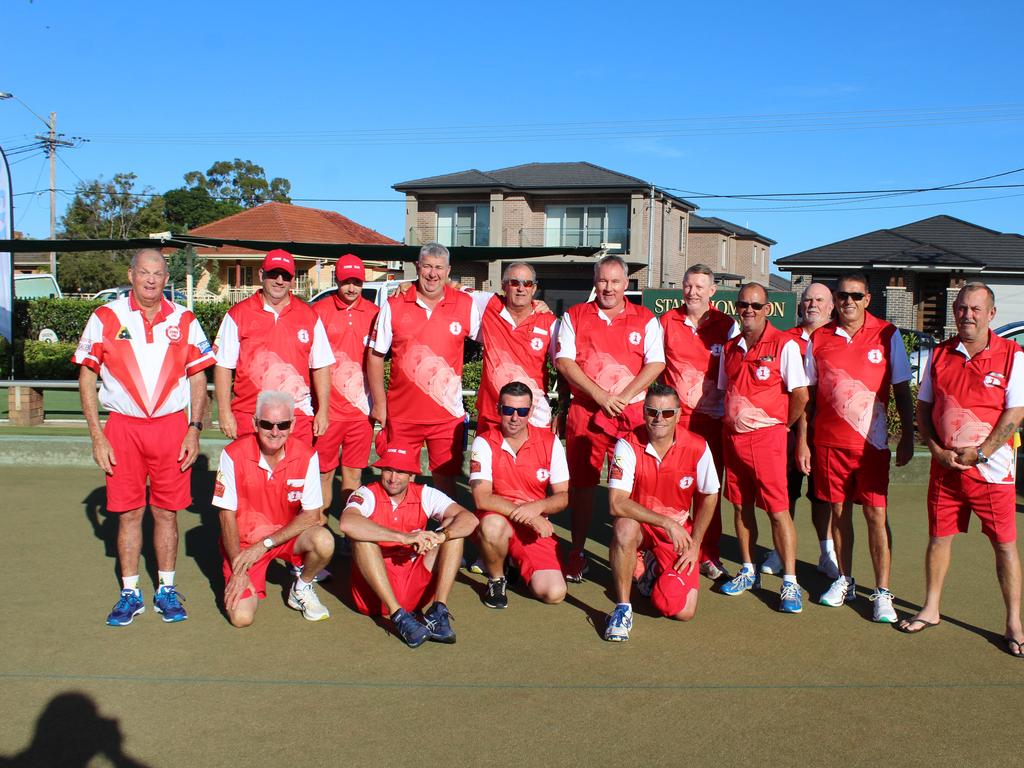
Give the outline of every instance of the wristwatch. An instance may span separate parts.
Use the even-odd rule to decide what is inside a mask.
[[[196,428],[198,432],[202,432],[204,427],[203,423],[200,420],[195,422],[190,422],[188,426],[191,427]]]
[[[266,537],[262,542],[268,551],[269,550],[273,549],[275,546],[273,539],[270,537]]]
[[[983,464],[988,463],[989,459],[979,447],[977,450],[977,464]]]

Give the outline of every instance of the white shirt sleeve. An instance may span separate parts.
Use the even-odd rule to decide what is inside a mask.
[[[210,359],[216,360],[210,344],[197,318],[193,317],[189,327],[188,338],[188,342],[193,348],[199,352],[199,357],[186,364],[186,373],[191,374],[191,369],[200,364],[204,364]]]
[[[560,440],[556,437],[553,441],[550,468],[550,474],[549,481],[552,485],[563,482],[569,482],[570,476],[565,451]]]
[[[102,354],[102,322],[93,312],[90,316],[84,329],[77,348],[73,358],[73,362],[80,365],[88,361],[94,364],[97,368],[101,365],[101,361],[96,354]],[[100,344],[100,349],[95,348]]]
[[[445,512],[451,505],[455,503],[452,499],[442,492],[430,486],[424,486],[421,498],[421,505],[428,518],[437,521],[441,521]]]
[[[560,321],[556,316],[551,322],[549,329],[549,340],[548,353],[551,364],[555,364],[556,357],[559,346],[559,337]]]
[[[482,437],[475,437],[471,449],[471,457],[469,481],[480,480],[489,482],[493,482],[492,459],[493,455],[489,442]]]
[[[633,448],[624,439],[619,439],[616,443],[612,460],[612,468],[609,473],[608,482],[608,488],[622,491],[626,493],[631,493],[634,485],[636,458]],[[616,470],[621,470],[621,477],[613,478],[610,473]]]
[[[479,341],[481,333],[482,311],[474,299],[470,309],[470,319],[469,338]]]
[[[659,320],[655,317],[648,321],[645,327],[644,344],[644,364],[652,363],[665,362],[664,343],[664,333]]]
[[[719,476],[710,447],[707,445],[705,450],[697,465],[697,490],[701,493],[707,495],[720,492],[720,483]]]
[[[912,372],[901,333],[897,330],[893,335],[890,341],[891,381],[893,385],[911,380]]]
[[[391,319],[392,315],[390,305],[390,301],[385,301],[380,308],[377,318],[375,328],[372,334],[373,338],[370,348],[382,355],[386,354],[390,350],[393,338],[393,332]]]
[[[239,342],[237,325],[229,312],[223,318],[217,334],[214,346],[216,350],[216,364],[224,368],[236,369],[239,355]]]
[[[740,327],[738,323],[734,320],[730,330],[727,338],[731,340],[740,334]]]
[[[561,358],[576,359],[576,351],[575,331],[569,316],[566,312],[562,317],[559,325],[557,350],[555,355],[556,359]]]
[[[321,318],[317,316],[313,331],[313,342],[310,349],[309,360],[309,368],[313,370],[333,365],[336,361],[324,326]]]
[[[813,338],[807,344],[804,362],[805,374],[808,381],[808,386],[814,386],[817,384],[816,365],[813,353]]]
[[[1024,406],[1024,352],[1018,350],[1013,357],[1011,370],[1006,389],[1004,405],[1005,408],[1014,408]]]
[[[468,293],[473,301],[474,306],[478,314],[481,319],[491,298],[496,295],[494,292],[484,291],[473,291]],[[478,323],[476,333],[470,333],[470,338],[479,343],[483,343],[481,326]],[[471,329],[472,327],[472,319],[471,321]]]
[[[226,450],[222,450],[219,459],[219,467],[217,472],[212,503],[214,507],[230,510],[237,510],[237,492],[233,462]],[[319,478],[316,483],[319,485]]]
[[[801,355],[798,342],[794,339],[788,341],[784,344],[780,357],[780,371],[783,381],[786,385],[789,392],[801,387],[805,387],[809,385],[804,366],[804,361]]]
[[[375,510],[375,495],[365,486],[361,486],[351,494],[345,508],[354,508],[365,518],[371,517]]]
[[[323,505],[323,500],[318,454],[314,452],[310,459],[305,477],[304,487],[301,498],[301,508],[305,510],[320,509]]]
[[[932,361],[934,354],[934,349],[926,360],[924,369],[922,373],[917,397],[919,401],[929,403],[934,402],[933,386],[932,379]],[[1011,373],[1011,379],[1016,367],[1016,358],[1014,361],[1014,369]],[[1009,384],[1008,382],[1007,393],[1007,397],[1009,394]]]

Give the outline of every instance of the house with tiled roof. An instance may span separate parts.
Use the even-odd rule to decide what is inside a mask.
[[[706,217],[691,213],[689,217],[689,237],[688,252],[691,263],[702,263],[712,268],[718,274],[727,275],[738,282],[754,281],[767,285],[770,277],[770,248],[777,243],[765,235],[717,217]]]
[[[278,242],[399,245],[399,243],[336,212],[277,202],[269,202],[193,229],[188,234],[192,236],[231,240],[266,241]],[[197,284],[197,291],[209,293],[210,277],[215,274],[220,287],[216,295],[236,301],[249,295],[259,286],[259,268],[266,252],[237,247],[228,248],[196,247],[196,254],[207,258],[207,268]],[[343,248],[332,258],[311,258],[295,252],[296,280],[293,289],[297,294],[307,297],[333,285],[335,260],[345,252]],[[388,263],[367,262],[367,280],[382,279],[388,274]]]
[[[916,329],[945,337],[954,332],[952,303],[963,282],[979,280],[989,284],[995,294],[999,322],[1024,319],[1024,235],[1004,233],[946,215],[939,215],[897,227],[878,230],[777,259],[776,267],[792,274],[793,290],[800,290],[812,281],[831,283],[844,272],[861,271],[867,276],[872,299],[869,310],[903,328]]]

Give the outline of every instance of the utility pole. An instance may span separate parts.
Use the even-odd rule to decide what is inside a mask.
[[[56,128],[57,116],[56,112],[51,112],[48,124],[50,133],[46,136],[38,135],[35,138],[43,142],[47,148],[50,167],[50,183],[49,187],[50,209],[50,240],[56,240],[56,151],[58,146],[65,147],[74,147],[75,143],[57,137]],[[56,251],[50,251],[50,271],[56,281],[57,275],[57,264]]]

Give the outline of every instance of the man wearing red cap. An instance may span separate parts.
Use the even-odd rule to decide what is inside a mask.
[[[366,615],[387,615],[401,638],[411,647],[417,647],[427,640],[452,644],[456,640],[446,602],[461,563],[464,539],[476,529],[477,521],[474,515],[438,490],[411,481],[420,471],[420,445],[390,443],[375,465],[382,470],[380,480],[359,488],[349,498],[340,520],[340,529],[352,542],[353,562],[351,576],[353,598],[358,610]],[[433,603],[422,615],[422,621],[415,615],[433,597]]]
[[[313,437],[324,434],[328,424],[330,389],[330,367],[334,358],[323,324],[310,306],[290,295],[296,267],[292,255],[280,248],[268,252],[260,269],[262,289],[232,307],[222,321],[215,343],[217,363],[214,376],[221,431],[230,439],[252,433],[256,398],[261,390],[270,389],[288,392],[295,400],[294,436],[311,444]],[[311,370],[313,387],[316,393],[317,412],[314,418],[310,388]]]
[[[700,546],[716,509],[721,481],[707,440],[679,426],[681,403],[675,390],[663,384],[653,384],[644,401],[644,440],[633,434],[617,442],[608,478],[610,514],[615,518],[610,556],[616,605],[606,625],[604,640],[626,642],[632,627],[631,584],[638,551],[645,551],[646,567],[640,588],[663,616],[683,621],[693,618],[697,607]]]
[[[455,492],[455,477],[461,472],[465,413],[462,396],[462,370],[465,338],[477,336],[480,325],[480,314],[471,296],[447,284],[450,268],[448,248],[437,243],[428,243],[421,248],[417,263],[418,280],[409,290],[390,298],[380,309],[366,366],[372,400],[371,416],[384,429],[387,444],[427,445],[430,469],[436,488],[452,496]],[[385,395],[384,380],[384,357],[390,350],[392,358],[389,386]]]
[[[314,310],[323,324],[336,361],[330,369],[331,394],[328,428],[313,441],[319,457],[325,511],[331,506],[333,480],[340,453],[342,509],[350,495],[360,484],[362,470],[368,466],[373,430],[370,418],[370,403],[365,368],[369,336],[378,313],[378,307],[361,296],[365,275],[364,263],[353,254],[344,254],[335,265],[336,292],[313,305]]]
[[[329,613],[317,596],[313,585],[314,577],[330,560],[334,549],[334,538],[322,524],[322,503],[317,455],[308,444],[292,436],[294,404],[290,393],[268,390],[260,393],[256,403],[255,433],[238,438],[227,446],[221,453],[212,504],[221,509],[223,572],[226,584],[224,601],[229,620],[236,628],[252,625],[260,599],[266,598],[266,570],[271,560],[280,559],[297,568],[296,579],[289,592],[287,604],[310,621],[329,619]]]

